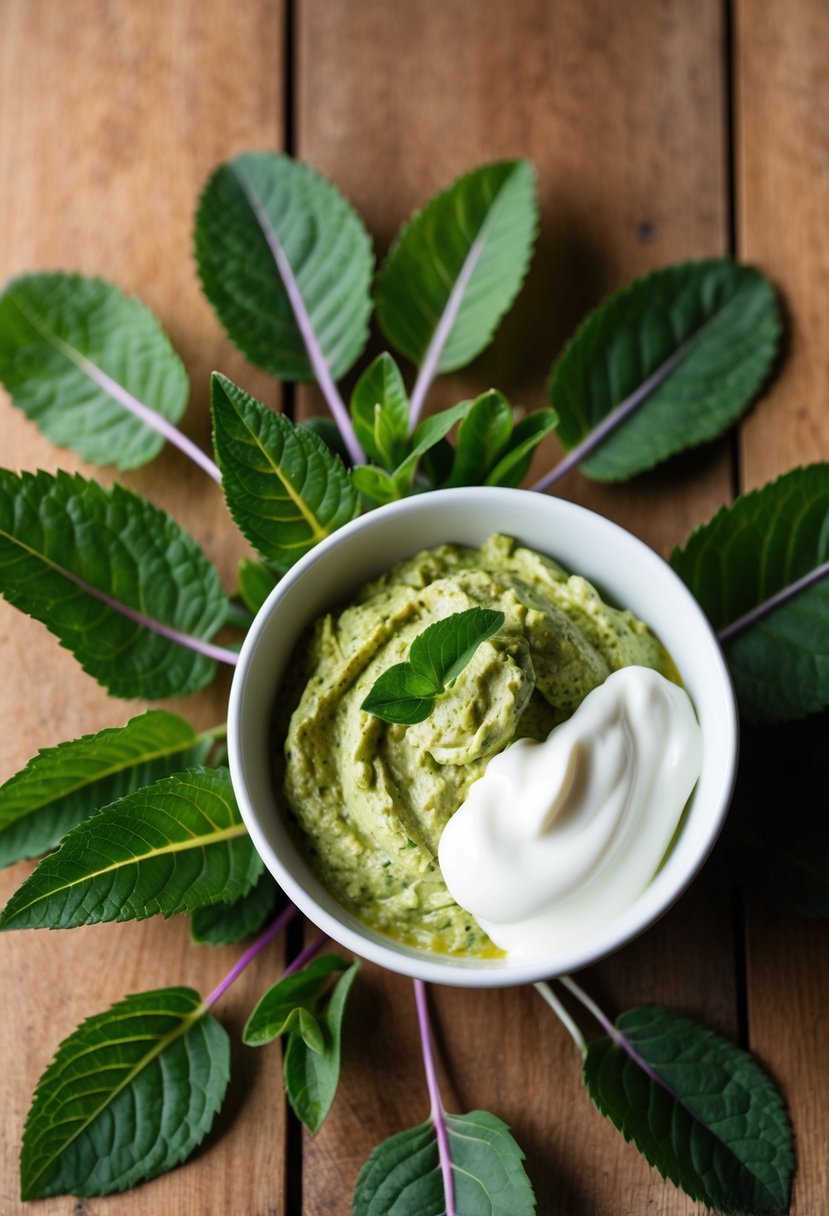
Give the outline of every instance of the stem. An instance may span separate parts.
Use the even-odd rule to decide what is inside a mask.
[[[548,984],[544,982],[538,982],[533,985],[541,997],[554,1011],[570,1035],[583,1058],[587,1055],[587,1045],[584,1037],[573,1019]]]
[[[365,463],[366,457],[355,434],[348,412],[330,373],[327,361],[318,340],[290,262],[283,248],[281,241],[257,195],[249,186],[244,176],[236,169],[237,176],[270,250],[284,286],[313,371],[352,460],[355,465]]]
[[[730,641],[742,632],[760,621],[773,611],[829,575],[829,561],[827,561],[760,604],[721,630],[718,635],[719,641],[723,644]]]
[[[619,425],[625,422],[678,365],[689,351],[689,343],[685,342],[671,356],[628,397],[618,405],[575,447],[549,472],[530,488],[535,491],[544,491],[565,476],[590,456]]]
[[[289,965],[284,971],[281,978],[285,978],[290,975],[300,970],[316,955],[329,939],[326,934],[321,934],[316,940],[302,950]]]
[[[617,1042],[621,1039],[620,1033],[610,1020],[581,987],[569,976],[559,976],[559,981],[593,1016],[599,1023],[607,1034]]]
[[[413,979],[415,998],[427,1085],[431,1106],[431,1117],[434,1122],[446,1204],[446,1216],[455,1216],[454,1183],[448,1135],[444,1109],[441,1101],[432,1047],[425,985],[422,980]]]
[[[289,904],[276,919],[252,944],[245,952],[213,991],[202,1003],[203,1011],[208,1010],[237,979],[253,959],[279,935],[297,914],[298,910],[293,904]]]
[[[484,225],[470,248],[449,296],[446,306],[429,344],[412,393],[409,428],[411,434],[417,424],[428,390],[436,374],[440,358],[460,310],[467,287],[485,246]]]

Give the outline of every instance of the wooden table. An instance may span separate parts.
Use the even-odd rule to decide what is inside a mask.
[[[724,501],[798,463],[829,457],[829,221],[829,5],[815,0],[392,0],[2,0],[0,17],[0,266],[3,278],[29,268],[67,268],[110,278],[154,307],[193,375],[187,433],[208,445],[208,372],[217,366],[264,400],[302,414],[320,406],[314,392],[278,388],[232,349],[199,291],[190,253],[194,201],[211,167],[243,149],[286,148],[330,175],[361,210],[381,253],[410,211],[465,169],[496,157],[527,156],[538,168],[542,209],[540,244],[526,289],[491,350],[468,370],[439,384],[433,400],[447,404],[496,383],[515,400],[539,406],[551,359],[583,313],[610,289],[651,267],[689,257],[733,253],[770,273],[785,295],[790,349],[782,373],[734,436],[623,487],[596,487],[573,475],[562,492],[615,518],[665,553]],[[252,1053],[237,1043],[248,1009],[282,966],[281,947],[260,958],[218,1009],[235,1039],[231,1095],[207,1143],[188,1165],[127,1195],[90,1201],[49,1200],[32,1209],[43,1213],[344,1216],[357,1170],[379,1139],[424,1119],[427,1109],[410,982],[366,966],[349,1019],[342,1083],[333,1113],[317,1139],[305,1138],[284,1110],[278,1048]],[[829,1209],[829,929],[770,909],[732,892],[716,858],[682,903],[645,937],[589,974],[586,983],[612,1013],[638,1001],[660,1001],[750,1045],[782,1084],[799,1135],[794,1213],[814,1216]],[[531,989],[485,994],[445,989],[432,992],[450,1109],[488,1108],[509,1122],[526,1153],[541,1216],[633,1216],[701,1211],[656,1175],[593,1109],[578,1081],[578,1062],[571,1040]],[[209,991],[239,952],[190,946],[185,923],[152,921],[59,933],[13,932],[1,939],[4,1003],[0,1036],[0,1216],[18,1214],[17,1155],[32,1088],[59,1041],[82,1020],[130,992],[183,983]],[[0,779],[18,769],[37,748],[128,719],[137,705],[111,700],[41,626],[0,603],[0,659],[3,665]],[[229,587],[241,546],[215,487],[169,450],[155,464],[122,479],[176,514],[217,562]],[[52,447],[3,399],[2,463],[13,468],[82,468],[82,462]],[[227,679],[176,707],[201,728],[223,720]],[[21,864],[0,876],[4,899],[29,871]]]

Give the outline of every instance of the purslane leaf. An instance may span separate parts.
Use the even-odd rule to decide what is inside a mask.
[[[286,380],[313,380],[315,372],[296,307],[303,311],[331,377],[335,379],[347,372],[364,348],[367,339],[373,259],[370,241],[360,218],[335,187],[312,168],[278,153],[245,153],[217,168],[206,185],[198,208],[195,235],[196,256],[204,290],[231,339],[253,363]]]
[[[283,572],[321,540],[359,514],[359,499],[348,471],[318,436],[272,411],[217,372],[212,379],[212,402],[216,456],[223,475],[222,484],[231,514],[245,536],[271,564]]]
[[[672,566],[696,596],[716,631],[721,631],[776,595],[816,572],[829,558],[829,464],[816,464],[791,471],[758,490],[743,495],[691,534],[684,546],[671,555]],[[829,706],[829,579],[824,578],[807,587],[725,643],[725,651],[743,713],[750,718],[776,720],[800,717]]]
[[[141,919],[160,913],[166,917],[221,901],[231,902],[247,893],[262,873],[263,865],[241,821],[227,770],[196,769],[160,780],[119,800],[78,825],[65,836],[59,850],[44,859],[11,898],[0,916],[0,929],[69,928],[103,921]]]
[[[140,496],[117,485],[110,490],[76,475],[23,472],[19,475],[0,468],[0,593],[18,608],[44,623],[76,657],[84,669],[117,696],[160,698],[192,692],[210,683],[217,669],[208,642],[225,620],[227,603],[217,572],[197,544],[169,515]],[[199,645],[199,651],[176,640],[183,636]]]
[[[123,727],[106,729],[40,751],[28,764],[0,787],[0,867],[21,859],[39,856],[57,845],[66,832],[106,805],[170,773],[203,763],[211,745],[210,737],[198,737],[188,722],[168,711],[150,710],[128,721]]]
[[[247,893],[233,902],[223,901],[198,908],[193,912],[191,919],[191,939],[197,943],[218,946],[232,944],[254,936],[261,930],[272,915],[282,897],[279,888],[269,873],[264,872]]]
[[[783,1102],[773,1083],[745,1051],[687,1018],[658,1007],[640,1007],[627,1011],[615,1022],[615,1033],[589,1043],[584,1069],[584,1081],[596,1106],[635,1144],[651,1164],[694,1199],[723,1212],[779,1212],[788,1208],[793,1166],[792,1134]]]
[[[377,279],[377,319],[383,332],[391,344],[421,367],[429,360],[440,373],[463,367],[488,345],[501,318],[508,311],[524,279],[529,264],[538,218],[534,170],[527,161],[496,162],[471,171],[430,201],[401,231]]]
[[[342,1023],[349,992],[361,964],[356,959],[337,981],[327,1005],[318,1022],[322,1043],[320,1050],[313,1050],[303,1036],[295,1031],[289,1034],[285,1052],[283,1069],[287,1096],[296,1115],[314,1135],[322,1125],[335,1098],[340,1072]]]
[[[410,724],[425,720],[432,711],[436,697],[455,681],[483,642],[494,635],[504,625],[504,612],[480,608],[474,608],[448,616],[430,625],[412,641],[407,661],[389,667],[378,678],[361,705],[362,709],[387,722]]]
[[[198,992],[179,986],[133,995],[83,1022],[62,1044],[38,1084],[25,1127],[21,1160],[21,1196],[25,1200],[65,1194],[95,1196],[121,1191],[177,1166],[203,1141],[223,1100],[229,1078],[230,1052],[228,1034],[212,1016],[204,1012]]]
[[[298,1118],[314,1133],[320,1128],[333,1102],[339,1078],[342,1022],[347,998],[360,964],[358,959],[351,966],[337,955],[325,955],[307,964],[302,970],[284,977],[265,993],[249,1017],[243,1032],[244,1042],[251,1046],[261,1046],[282,1035],[287,1036],[284,1058],[284,1075],[287,1095]],[[326,1007],[322,1008],[331,977],[338,972],[343,972],[332,991]]]
[[[671,266],[651,273],[616,292],[586,318],[553,367],[549,387],[550,401],[560,416],[558,435],[569,450],[579,444],[618,406],[643,390],[643,402],[579,467],[589,477],[603,481],[624,480],[689,447],[715,439],[741,415],[764,384],[776,353],[782,323],[773,287],[758,271],[720,258]]]
[[[532,1216],[536,1210],[535,1196],[523,1165],[524,1155],[505,1123],[488,1112],[474,1111],[464,1115],[446,1115],[455,1191],[455,1211],[460,1216]],[[353,1203],[353,1216],[446,1216],[446,1202],[439,1164],[439,1155],[434,1123],[429,1121],[393,1136],[375,1148],[358,1176]]]
[[[140,416],[144,406],[174,424],[185,411],[190,387],[185,369],[155,317],[146,306],[103,280],[69,273],[31,273],[10,281],[0,299],[0,378],[13,400],[40,428],[50,440],[96,463],[130,470],[154,458],[164,445],[164,437]]]
[[[385,351],[375,359],[360,377],[353,391],[350,402],[350,410],[356,436],[368,458],[391,474],[407,456],[408,443],[409,401],[401,373],[393,358]]]

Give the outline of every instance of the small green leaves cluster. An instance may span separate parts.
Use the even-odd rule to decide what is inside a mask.
[[[340,1070],[342,1025],[346,1002],[360,966],[358,959],[350,965],[337,955],[325,955],[312,961],[302,970],[286,976],[266,992],[252,1012],[244,1028],[243,1041],[250,1046],[262,1046],[281,1036],[285,1040],[283,1067],[286,1094],[297,1117],[314,1133],[318,1131],[329,1111],[337,1089]],[[329,982],[336,973],[341,973],[331,989]]]
[[[502,628],[506,617],[503,612],[489,609],[473,608],[446,617],[431,624],[412,641],[407,660],[386,669],[376,681],[362,704],[362,709],[389,723],[413,724],[425,720],[431,713],[437,698],[444,690],[452,685],[473,657],[479,646]]]
[[[285,155],[248,152],[216,168],[197,207],[194,242],[203,290],[230,338],[253,363],[284,380],[316,380],[333,417],[294,424],[217,372],[211,384],[214,461],[177,429],[190,390],[183,366],[157,321],[143,305],[103,280],[57,272],[19,276],[0,295],[0,378],[14,402],[49,438],[94,463],[134,469],[173,442],[221,485],[229,512],[258,555],[239,564],[236,595],[229,599],[209,558],[174,520],[139,494],[76,475],[0,471],[0,594],[50,629],[89,674],[116,696],[154,699],[197,692],[237,656],[221,631],[243,631],[282,576],[313,547],[367,510],[425,490],[476,485],[516,487],[527,478],[539,444],[553,432],[570,454],[533,488],[546,487],[574,465],[598,480],[623,480],[723,432],[741,416],[770,375],[781,322],[774,289],[758,271],[719,258],[660,269],[618,291],[589,316],[552,365],[547,406],[527,413],[494,388],[421,415],[436,377],[466,365],[486,348],[522,288],[539,223],[534,171],[524,160],[503,161],[473,169],[432,200],[403,228],[376,275],[371,241],[358,215],[330,181]],[[0,866],[48,853],[0,913],[0,928],[57,927],[188,913],[194,941],[224,945],[259,933],[283,901],[246,835],[218,749],[222,729],[199,735],[178,715],[155,709],[116,727],[42,751],[0,788]],[[40,1080],[25,1131],[20,1173],[23,1197],[108,1194],[154,1176],[184,1160],[208,1133],[229,1081],[228,1036],[191,989],[172,988],[128,997],[71,1033]],[[789,1126],[775,1089],[748,1056],[685,1018],[648,1008],[631,1010],[586,1050],[585,1081],[596,1104],[667,1178],[717,1210],[771,1211],[787,1206],[792,1166]],[[829,465],[813,465],[739,500],[693,534],[671,560],[721,632],[744,714],[775,722],[829,707]],[[358,967],[328,955],[279,980],[259,1002],[244,1031],[248,1044],[283,1038],[285,1089],[297,1115],[315,1132],[331,1107],[339,1075],[343,1010]],[[382,673],[362,707],[391,723],[420,722],[505,617],[475,608],[435,623],[413,641],[407,661]],[[495,1115],[444,1115],[459,1213],[531,1216],[535,1203],[518,1145]],[[380,1145],[358,1177],[356,1216],[445,1211],[435,1121],[431,1120]],[[795,844],[785,891],[807,892],[800,907],[827,916],[826,882]],[[364,354],[373,313],[390,349],[358,373],[347,405],[337,384]],[[753,857],[787,854],[759,816],[737,828]]]

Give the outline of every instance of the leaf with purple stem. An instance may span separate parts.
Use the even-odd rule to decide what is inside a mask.
[[[671,554],[671,564],[697,598],[722,641],[743,714],[753,719],[778,720],[798,718],[829,707],[829,464],[821,463],[790,471],[761,488],[743,495],[693,532],[682,547]]]
[[[584,1081],[595,1104],[661,1173],[695,1199],[721,1212],[777,1213],[788,1209],[793,1165],[792,1134],[783,1101],[774,1084],[747,1052],[687,1018],[652,1005],[629,1010],[608,1027],[609,1034],[589,1043],[584,1065]]]
[[[577,465],[586,476],[602,481],[625,480],[680,451],[716,438],[740,417],[767,379],[776,353],[782,324],[773,287],[757,270],[720,258],[665,267],[628,284],[588,315],[554,365],[549,384],[550,401],[560,416],[558,436],[571,453],[533,488],[544,490]]]
[[[347,411],[334,382],[351,368],[367,343],[373,258],[369,237],[357,213],[333,185],[311,167],[278,153],[244,153],[214,170],[204,190],[197,212],[195,238],[197,260],[204,291],[230,336],[251,361],[282,379],[306,381],[316,378],[356,464],[363,459]]]
[[[186,371],[154,315],[144,304],[103,280],[69,273],[31,273],[10,281],[0,299],[0,378],[13,400],[40,428],[49,439],[98,464],[128,469],[144,464],[157,455],[169,439],[216,479],[219,475],[212,461],[174,426],[186,408],[189,389]]]
[[[185,694],[206,686],[215,676],[217,659],[234,664],[237,656],[209,641],[226,619],[227,603],[217,572],[196,542],[168,514],[144,498],[115,484],[111,491],[78,475],[23,472],[19,475],[0,468],[0,593],[18,608],[45,624],[76,657],[83,668],[116,696],[158,698]]]
[[[534,169],[527,161],[517,160],[486,164],[464,175],[426,204],[401,231],[377,279],[377,320],[389,342],[418,365],[419,372],[412,396],[410,427],[415,426],[434,375],[463,367],[488,345],[499,322],[511,306],[528,270],[538,219]]]

